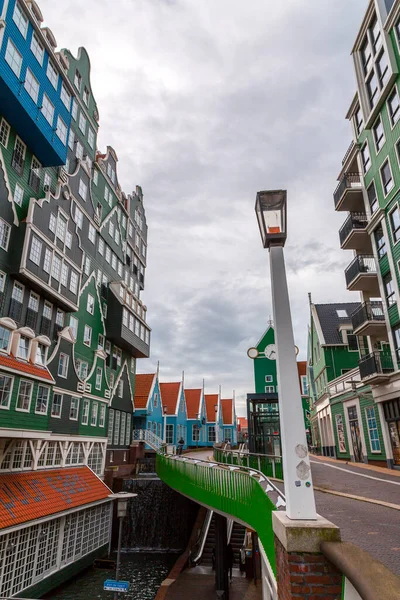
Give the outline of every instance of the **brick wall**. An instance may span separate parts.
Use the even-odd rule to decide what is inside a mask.
[[[325,558],[322,554],[307,553],[287,552],[279,540],[275,536],[275,545],[277,568],[278,592],[279,600],[340,600],[342,596],[342,574],[332,565]]]

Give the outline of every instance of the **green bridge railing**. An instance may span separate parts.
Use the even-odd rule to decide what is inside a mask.
[[[283,480],[283,475],[282,458],[278,456],[269,455],[244,453],[236,450],[227,450],[222,448],[214,447],[214,458],[217,462],[225,464],[242,466],[257,470],[261,472],[266,476]]]
[[[237,519],[256,531],[275,575],[276,569],[274,545],[274,537],[272,525],[272,511],[285,507],[284,495],[260,473],[256,473],[235,467],[220,466],[210,462],[188,458],[157,454],[156,461],[156,469],[159,476],[167,485],[186,496],[211,509]]]

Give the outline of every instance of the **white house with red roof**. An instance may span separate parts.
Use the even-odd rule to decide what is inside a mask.
[[[187,421],[188,443],[189,446],[203,447],[208,445],[207,438],[207,421],[205,399],[204,388],[190,389],[185,389],[185,395],[187,411]]]
[[[237,420],[236,415],[234,398],[220,399],[219,424],[219,442],[229,442],[236,445],[238,439],[237,432]]]
[[[166,443],[176,445],[181,438],[184,440],[184,448],[188,446],[187,429],[187,413],[184,386],[183,377],[181,382],[160,383],[160,387],[163,409],[166,416]]]
[[[136,374],[134,398],[134,404],[133,429],[146,429],[151,431],[161,439],[164,437],[163,409],[158,372],[150,374]]]

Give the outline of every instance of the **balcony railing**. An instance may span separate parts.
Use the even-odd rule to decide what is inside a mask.
[[[385,317],[382,302],[376,301],[371,302],[366,302],[359,307],[351,316],[352,320],[353,330],[356,330],[366,323],[369,322],[385,322]]]
[[[388,374],[394,371],[393,363],[392,358],[390,354],[386,354],[379,352],[374,352],[361,359],[359,363],[360,374],[361,380],[375,375],[381,375]]]
[[[358,275],[363,274],[376,274],[377,272],[375,261],[374,257],[369,255],[358,255],[350,264],[346,270],[345,274],[347,286],[349,286]]]
[[[343,158],[342,162],[342,166],[344,165],[348,157],[353,149],[354,145],[355,145],[353,140],[351,142]]]
[[[345,173],[339,183],[334,193],[334,198],[335,208],[338,205],[344,193],[348,189],[358,188],[357,187],[361,188],[362,182],[362,177],[360,173]]]
[[[366,214],[362,213],[350,213],[348,217],[339,231],[340,242],[342,246],[352,231],[359,230],[365,230],[368,220]]]

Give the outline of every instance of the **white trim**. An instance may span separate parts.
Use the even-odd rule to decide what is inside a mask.
[[[395,187],[395,182],[393,173],[391,165],[390,156],[388,155],[379,168],[379,172],[382,188],[382,189],[385,201]],[[392,187],[387,191],[389,192],[385,193],[385,189],[382,177],[382,169],[388,162],[391,175],[392,185]]]
[[[381,442],[379,438],[378,420],[377,417],[375,410],[375,406],[374,404],[369,406],[364,407],[365,418],[366,422],[367,429],[371,452],[373,454],[382,454]],[[376,424],[376,430],[378,433],[378,440],[380,448],[380,450],[373,450],[372,448],[372,444],[370,430],[368,423],[368,419],[367,410],[372,408],[374,411],[374,416]]]

